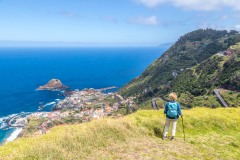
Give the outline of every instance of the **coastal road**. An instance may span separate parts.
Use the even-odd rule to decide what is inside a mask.
[[[166,102],[161,98],[153,98],[152,101],[152,106],[154,110],[157,110],[158,109],[156,101],[159,100],[157,99],[164,101],[162,102]]]
[[[214,92],[217,97],[222,105],[224,105],[222,106],[226,108],[229,107],[228,105],[221,95],[220,95],[219,91],[221,90],[218,89],[214,89]]]
[[[120,95],[119,94],[115,94],[116,99],[117,98],[119,106],[120,105],[122,105],[122,101],[126,100]]]

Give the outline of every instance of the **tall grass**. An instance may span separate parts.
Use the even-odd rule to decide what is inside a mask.
[[[36,159],[49,160],[94,159],[119,159],[126,156],[126,159],[142,159],[147,158],[160,159],[162,158],[157,156],[160,152],[167,159],[177,158],[181,159],[185,159],[189,157],[194,158],[201,159],[225,157],[225,159],[231,159],[240,156],[237,152],[240,148],[240,138],[239,134],[240,128],[240,108],[217,109],[195,108],[193,110],[183,110],[187,142],[183,141],[181,122],[178,122],[176,142],[164,141],[160,140],[165,121],[165,117],[162,110],[158,111],[148,110],[142,110],[125,117],[117,119],[107,118],[77,125],[71,125],[59,126],[52,129],[46,135],[27,138],[19,138],[18,140],[6,144],[0,148],[0,159]],[[171,152],[172,145],[177,145],[180,147]],[[218,150],[222,144],[226,145],[229,148]],[[213,150],[220,155],[210,155]],[[161,152],[161,147],[165,145],[162,149],[167,151]],[[174,153],[173,157],[168,155]],[[159,149],[155,150],[157,146]],[[169,150],[165,149],[169,147]]]

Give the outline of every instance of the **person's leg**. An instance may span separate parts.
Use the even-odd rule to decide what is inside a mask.
[[[177,119],[173,120],[172,121],[172,137],[175,137],[176,131]]]
[[[164,132],[163,136],[166,137],[167,136],[170,125],[171,120],[167,118],[166,117],[165,129],[164,127]]]

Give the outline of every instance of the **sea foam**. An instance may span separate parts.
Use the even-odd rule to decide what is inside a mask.
[[[43,106],[44,107],[56,104],[56,102],[50,102],[46,104]]]
[[[11,134],[6,140],[6,142],[10,142],[16,139],[22,131],[23,129],[22,128],[18,128],[12,133]]]

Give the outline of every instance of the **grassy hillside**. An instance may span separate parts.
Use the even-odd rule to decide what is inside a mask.
[[[53,128],[48,134],[29,138],[21,138],[13,142],[6,144],[0,148],[0,160],[10,159],[27,160],[33,159],[42,160],[50,159],[57,160],[88,159],[92,160],[101,159],[163,159],[207,159],[211,160],[218,159],[239,159],[240,155],[240,128],[239,124],[240,120],[240,108],[218,109],[195,108],[191,110],[183,110],[186,130],[186,142],[183,141],[182,127],[179,120],[177,131],[177,136],[175,141],[165,140],[161,140],[162,132],[165,120],[162,110],[158,111],[147,110],[140,110],[133,114],[122,118],[116,119],[108,118],[78,125],[66,125]]]
[[[228,60],[224,65],[224,67],[221,75],[219,79],[220,81],[220,85],[223,85],[225,89],[226,88],[233,90],[236,90],[240,92],[240,43],[237,44],[232,46],[231,45],[231,50],[232,49],[234,53]]]
[[[149,99],[155,96],[164,95],[169,92],[172,88],[172,84],[175,79],[185,71],[192,67],[201,64],[202,68],[207,66],[201,62],[205,61],[215,54],[221,51],[227,50],[231,46],[235,44],[240,41],[240,34],[234,31],[230,32],[224,31],[218,31],[210,29],[205,30],[201,29],[189,33],[183,36],[168,50],[158,59],[153,63],[138,77],[134,79],[129,83],[120,89],[119,93],[125,96],[138,96],[138,102],[140,103]],[[208,60],[212,62],[204,62],[216,68],[210,68],[212,72],[211,74],[217,74],[216,70],[220,67],[217,62],[225,61],[223,57],[216,57],[211,60]],[[189,87],[194,87],[194,94],[201,95],[205,92],[205,88],[199,88],[198,84]],[[226,68],[226,73],[221,78],[225,80],[230,78],[226,78],[233,72],[230,71],[231,67]],[[206,75],[202,74],[203,77],[200,77],[202,80],[208,73],[207,69]],[[235,82],[226,86],[234,86]],[[211,79],[209,82],[205,85],[211,85]],[[210,64],[216,60],[216,63]],[[198,71],[201,71],[201,65],[199,69]],[[237,79],[235,76],[233,79]],[[221,82],[224,83],[229,83],[227,82]],[[181,88],[186,88],[185,86]]]
[[[231,47],[233,55],[229,56],[223,56],[220,54],[216,54],[212,56],[206,60],[195,66],[185,71],[178,76],[171,84],[171,91],[177,92],[180,96],[186,94],[188,95],[181,99],[187,100],[187,97],[191,97],[187,103],[180,101],[184,106],[190,107],[195,106],[199,106],[216,107],[221,105],[217,101],[217,99],[212,96],[213,92],[213,89],[220,87],[227,89],[233,90],[240,91],[240,43],[232,46]],[[232,99],[232,101],[228,98],[227,100],[230,106],[239,106],[236,100]],[[203,102],[204,99],[207,103]]]
[[[240,93],[238,92],[231,91],[222,89],[221,91],[220,89],[220,93],[225,100],[228,104],[229,106],[233,107],[240,106]]]
[[[173,81],[171,90],[173,90],[179,93],[184,93],[188,92],[192,94],[194,96],[199,96],[207,94],[210,90],[211,93],[211,91],[219,86],[219,78],[218,78],[222,71],[224,63],[227,61],[227,57],[215,55],[197,65],[193,67],[181,74]]]

